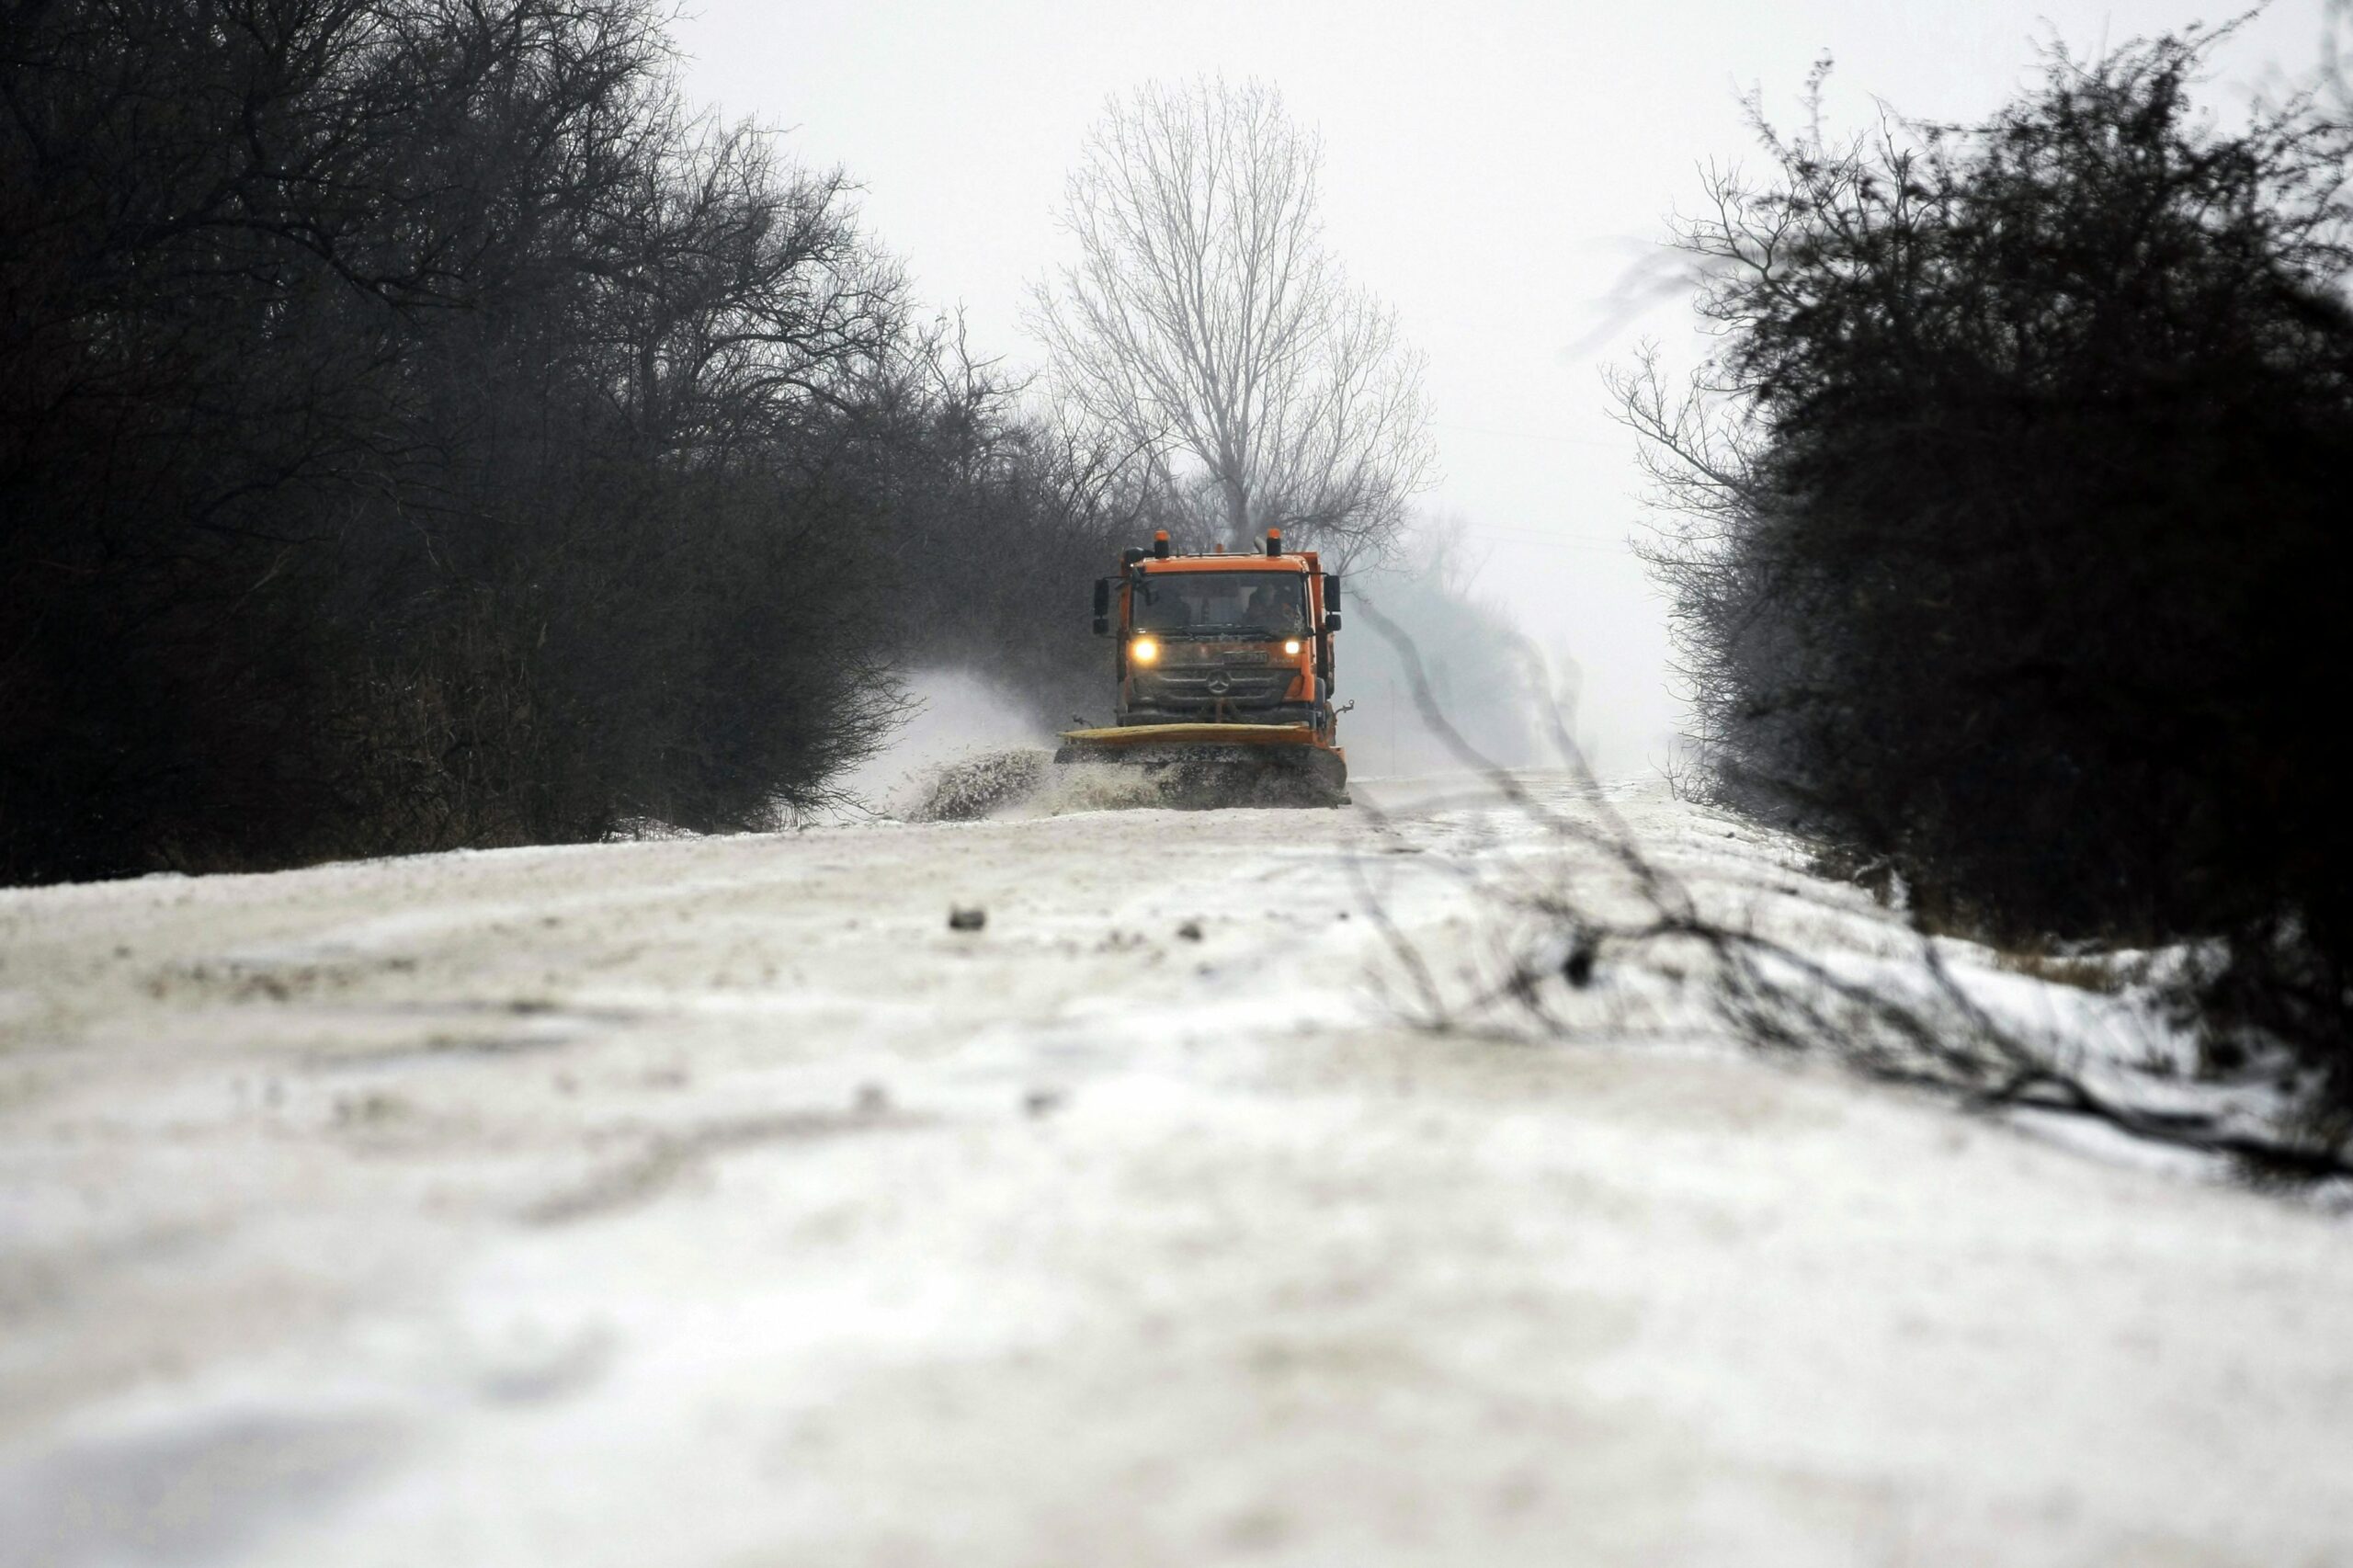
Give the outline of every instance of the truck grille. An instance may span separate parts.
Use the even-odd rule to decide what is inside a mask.
[[[1222,701],[1229,704],[1254,705],[1282,701],[1288,695],[1297,672],[1289,666],[1271,668],[1238,668],[1203,667],[1167,669],[1136,675],[1134,683],[1136,700],[1155,705],[1177,704],[1209,707]]]

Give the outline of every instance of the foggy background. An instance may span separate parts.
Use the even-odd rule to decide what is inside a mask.
[[[840,165],[861,186],[867,231],[904,261],[925,302],[966,313],[975,352],[1030,369],[1042,358],[1019,314],[1029,285],[1070,251],[1051,215],[1086,131],[1108,97],[1151,79],[1259,76],[1279,85],[1292,115],[1324,140],[1324,212],[1330,246],[1358,282],[1396,308],[1409,340],[1425,351],[1441,461],[1424,510],[1461,525],[1481,594],[1497,600],[1560,664],[1573,659],[1581,675],[1578,733],[1603,771],[1639,771],[1664,759],[1677,720],[1660,600],[1625,542],[1642,524],[1632,438],[1607,417],[1599,371],[1649,335],[1683,361],[1702,351],[1681,289],[1628,301],[1629,271],[1665,259],[1662,219],[1699,198],[1700,167],[1748,151],[1740,97],[1760,87],[1770,114],[1793,122],[1806,70],[1825,51],[1836,57],[1824,108],[1831,127],[1859,130],[1885,106],[1914,119],[1978,118],[2031,77],[2038,39],[2086,53],[2132,36],[2228,18],[2227,6],[2000,0],[1962,7],[1708,0],[1643,8],[1486,2],[1430,6],[1182,3],[1112,7],[1091,4],[704,0],[676,27],[688,99],[791,131],[787,150],[810,165]],[[2326,0],[2282,0],[2222,46],[2205,103],[2238,107],[2317,59]],[[1343,686],[1375,655],[1361,622],[1343,647]],[[1358,710],[1349,745],[1381,752],[1388,721]]]

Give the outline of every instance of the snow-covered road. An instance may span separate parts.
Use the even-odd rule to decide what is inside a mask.
[[[2353,1229],[2309,1206],[2097,1158],[1835,1074],[1763,1063],[1634,1006],[1622,1036],[1563,1043],[1408,1030],[1371,999],[1395,973],[1364,910],[1368,885],[1442,966],[1478,952],[1483,915],[1450,871],[1533,851],[1483,807],[1391,796],[1395,813],[1097,812],[998,824],[837,826],[769,836],[425,858],[284,874],[0,892],[0,1564],[590,1565],[1731,1564],[2353,1564]],[[1804,899],[1866,936],[1880,916],[1856,893],[1808,884],[1770,840],[1636,789],[1623,809],[1691,877]],[[985,909],[983,930],[949,930],[951,905]]]

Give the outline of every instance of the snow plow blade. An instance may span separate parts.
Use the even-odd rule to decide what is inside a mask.
[[[1184,809],[1254,806],[1331,807],[1347,803],[1346,764],[1340,749],[1317,744],[1314,729],[1303,724],[1175,723],[1079,730],[1063,733],[1053,760],[1062,765],[1098,763],[1140,769],[1170,806]]]

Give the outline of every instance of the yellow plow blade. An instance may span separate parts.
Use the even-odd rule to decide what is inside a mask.
[[[1304,724],[1174,723],[1064,731],[1054,761],[1059,764],[1102,763],[1142,769],[1171,806],[1188,808],[1235,806],[1330,806],[1347,803],[1345,759],[1340,749],[1317,744],[1314,729]]]

